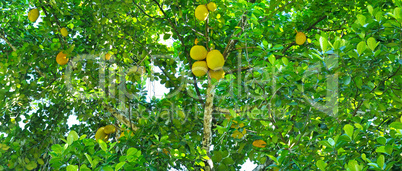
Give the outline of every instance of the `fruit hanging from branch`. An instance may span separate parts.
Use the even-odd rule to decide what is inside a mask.
[[[216,11],[217,7],[217,5],[213,2],[209,2],[207,5],[208,10],[212,12]]]
[[[306,39],[306,35],[302,32],[297,32],[296,37],[296,44],[301,45],[303,45],[305,43]]]
[[[65,65],[67,64],[69,59],[67,58],[67,54],[64,54],[61,50],[61,53],[60,51],[56,57],[56,62],[60,65]]]
[[[201,21],[205,21],[207,18],[209,13],[208,9],[206,5],[199,5],[195,10],[195,16],[197,19]]]
[[[39,10],[36,8],[32,9],[28,12],[28,19],[32,22],[34,22],[38,19],[39,15]]]
[[[218,81],[223,78],[224,78],[225,74],[226,73],[222,70],[224,69],[221,69],[216,71],[212,70],[209,70],[209,75],[211,79],[213,78],[217,80]]]
[[[66,28],[62,27],[64,28],[61,28],[60,33],[61,31],[62,36],[67,37],[68,36],[68,32]]]
[[[101,140],[106,141],[107,141],[108,137],[108,133],[107,135],[104,131],[104,127],[102,127],[98,129],[95,135],[95,138],[97,142],[101,139]]]
[[[213,50],[209,52],[208,51],[207,58],[207,63],[208,67],[212,70],[221,70],[224,65],[225,61],[223,56],[219,50]]]
[[[206,61],[196,61],[192,66],[192,71],[195,76],[200,77],[205,75],[208,71],[208,69]]]
[[[115,126],[111,125],[108,125],[104,127],[104,133],[106,134],[110,134],[116,132],[116,130]]]
[[[196,45],[192,47],[190,51],[190,57],[195,60],[204,60],[206,57],[208,52],[204,46],[198,45]]]

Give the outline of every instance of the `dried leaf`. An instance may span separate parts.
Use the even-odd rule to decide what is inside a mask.
[[[263,148],[266,146],[266,142],[262,140],[255,140],[252,144],[254,145],[252,146]]]

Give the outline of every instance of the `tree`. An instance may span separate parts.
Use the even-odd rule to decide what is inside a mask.
[[[200,21],[193,15],[197,6],[209,3],[209,1],[165,0],[116,1],[44,0],[24,1],[1,1],[0,30],[0,95],[5,99],[1,101],[0,126],[0,170],[153,170],[239,170],[248,159],[258,164],[257,170],[401,170],[402,117],[401,41],[402,5],[400,1],[365,1],[319,0],[265,1],[259,0],[215,1],[218,10],[210,12],[206,21]],[[220,80],[212,79],[207,75],[198,78],[190,71],[195,60],[190,57],[190,50],[195,44],[202,45],[209,51],[215,49],[223,53],[225,77]],[[171,91],[160,99],[147,99],[146,79],[160,82]],[[106,141],[95,141],[95,132],[106,125],[114,125],[117,133],[111,133]],[[80,124],[69,127],[66,120],[71,116],[77,116]],[[40,18],[32,23],[32,12],[28,20],[28,14],[31,9],[38,9]],[[55,61],[60,51],[67,57],[59,56],[67,65]],[[171,47],[160,40],[173,40]],[[62,27],[67,29],[67,36],[61,34]],[[155,74],[153,68],[157,68],[162,71]]]

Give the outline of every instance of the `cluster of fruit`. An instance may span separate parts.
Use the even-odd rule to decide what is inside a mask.
[[[222,68],[225,62],[224,58],[219,50],[212,50],[208,52],[204,46],[196,45],[191,48],[190,53],[191,58],[198,61],[193,63],[192,67],[192,71],[195,76],[200,77],[204,76],[208,73],[210,78],[213,78],[219,81],[220,79],[224,77],[225,73]],[[199,5],[195,10],[195,16],[198,20],[202,21],[206,20],[208,16],[210,11],[213,12],[218,8],[214,2],[211,2],[206,5]]]
[[[60,51],[56,57],[56,62],[60,65],[66,65],[68,63],[69,59],[67,58],[67,54],[63,53],[63,51]],[[31,22],[35,22],[38,18],[40,14],[38,9],[36,8],[32,9],[28,12],[28,18]],[[68,32],[66,28],[64,27],[63,26],[60,30],[61,35],[65,37],[68,37]],[[105,56],[105,59],[108,60],[110,59],[110,55],[108,52]]]
[[[102,140],[106,142],[109,138],[109,135],[115,132],[116,132],[116,128],[112,125],[108,125],[104,127],[100,127],[97,131],[95,135],[95,138],[97,142],[101,139]]]

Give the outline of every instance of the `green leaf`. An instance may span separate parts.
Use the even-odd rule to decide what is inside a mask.
[[[352,139],[354,128],[352,125],[348,124],[343,127],[343,128],[347,135]]]
[[[325,171],[325,169],[327,165],[327,163],[323,162],[325,161],[319,160],[316,162],[316,165],[320,170]]]
[[[328,40],[325,38],[321,36],[319,39],[320,45],[322,52],[326,52],[326,51],[328,44]]]
[[[370,14],[373,15],[373,7],[371,5],[367,5],[367,8]]]
[[[346,76],[344,83],[345,85],[349,85],[349,84],[351,81],[351,77],[350,76]]]
[[[218,165],[217,170],[228,170],[227,166],[221,163],[220,165],[219,163],[219,167]]]
[[[378,165],[381,169],[385,167],[384,166],[385,159],[384,155],[380,155],[377,159],[377,163]]]
[[[366,154],[364,153],[362,153],[361,156],[364,161],[367,161]]]
[[[98,142],[100,146],[103,151],[107,151],[107,145],[104,141],[100,139]]]
[[[356,85],[360,90],[362,87],[362,78],[361,77],[357,77],[355,81],[356,81]]]
[[[390,127],[397,129],[402,129],[402,123],[400,122],[392,122],[390,125]]]
[[[110,166],[106,166],[102,167],[103,171],[113,171],[113,168]]]
[[[328,141],[322,140],[324,141],[319,141],[319,144],[323,145],[327,147],[331,147],[332,146]]]
[[[386,153],[385,148],[385,146],[379,146],[381,147],[377,147],[376,152],[379,153]]]
[[[383,145],[387,144],[386,143],[386,138],[382,137],[378,137],[377,140],[377,142]]]
[[[341,44],[341,41],[340,40],[336,40],[333,44],[333,47],[335,50],[340,48]]]
[[[347,166],[350,171],[360,171],[361,169],[361,167],[356,160],[349,160],[348,165]]]
[[[274,64],[276,60],[275,56],[272,54],[271,54],[268,59],[271,64],[274,65]]]
[[[121,162],[117,164],[115,168],[115,171],[117,171],[121,169],[126,162]]]
[[[78,140],[78,134],[73,130],[68,134],[67,141],[68,145],[71,145],[74,141]]]
[[[366,17],[364,15],[358,14],[360,15],[357,15],[358,20],[361,25],[364,26],[366,23]]]
[[[393,145],[386,145],[385,148],[386,153],[390,155],[392,155],[393,149]]]
[[[84,164],[82,166],[81,164],[80,171],[91,171],[91,169],[86,166],[88,165]]]
[[[374,163],[368,163],[368,165],[373,167],[377,169],[379,169],[379,168],[378,164]]]
[[[382,12],[380,11],[378,11],[375,15],[375,17],[377,21],[381,21],[383,16]]]
[[[93,168],[95,167],[91,156],[90,156],[86,153],[84,153],[84,154],[88,160],[91,165],[92,169]]]
[[[212,159],[214,163],[219,163],[222,159],[223,157],[221,152],[219,151],[214,151],[213,154],[214,155],[210,158]]]
[[[51,148],[53,151],[54,152],[57,154],[61,154],[63,150],[63,149],[59,144],[55,144],[51,146]]]
[[[335,145],[335,141],[331,138],[330,139],[329,137],[328,142],[333,148]]]
[[[360,125],[362,124],[356,123],[355,122],[354,127],[356,127],[358,129],[363,130],[364,129],[363,126]]]
[[[361,55],[364,51],[366,48],[366,43],[363,41],[361,41],[357,46],[357,50],[359,55]]]
[[[171,34],[164,34],[163,39],[166,40],[170,38],[171,36]]]
[[[276,157],[275,157],[271,155],[266,155],[270,158],[274,161],[275,161],[276,165],[279,165],[279,163]]]
[[[368,37],[367,44],[368,46],[373,52],[377,46],[377,42],[376,42],[375,38],[371,37],[369,39]]]
[[[10,54],[14,57],[17,57],[18,56],[17,52],[14,51]]]
[[[68,165],[66,169],[68,171],[78,171],[78,166],[76,165]]]
[[[394,15],[397,19],[401,19],[402,17],[402,8],[398,7],[394,9]]]
[[[283,64],[287,66],[289,62],[287,58],[286,57],[282,57],[282,60]]]
[[[234,162],[232,158],[228,157],[224,159],[223,159],[222,163],[225,163],[223,164],[229,165],[234,164]]]
[[[137,152],[138,150],[135,148],[129,148],[127,152],[127,156],[134,156]]]

